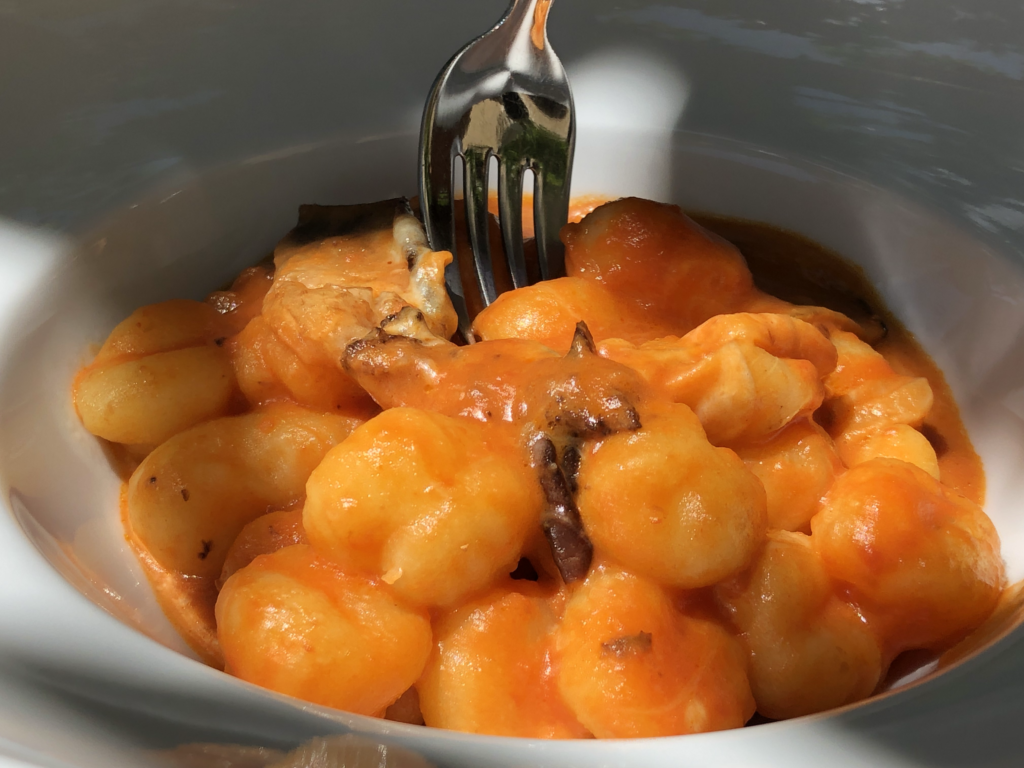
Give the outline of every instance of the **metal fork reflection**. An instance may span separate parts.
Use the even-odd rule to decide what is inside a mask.
[[[493,29],[467,45],[452,58],[437,77],[424,111],[420,142],[420,189],[425,227],[432,249],[453,251],[455,259],[446,272],[446,279],[465,339],[472,342],[470,305],[489,306],[498,296],[488,235],[489,158],[497,157],[499,224],[512,285],[517,288],[530,284],[531,275],[545,280],[565,275],[564,254],[558,231],[567,222],[575,124],[572,96],[564,68],[547,41],[546,22],[552,0],[513,0],[505,16]],[[465,210],[476,285],[464,286],[458,262],[471,255],[457,252],[454,207],[453,163],[458,156],[463,157]],[[538,263],[527,265],[524,249],[522,221],[523,177],[527,168],[534,173],[534,215]],[[467,287],[477,292],[474,302],[467,302]]]

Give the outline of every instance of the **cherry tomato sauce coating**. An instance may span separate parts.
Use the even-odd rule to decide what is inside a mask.
[[[174,300],[140,308],[114,328],[92,362],[77,374],[73,387],[75,407],[87,430],[111,442],[140,447],[142,455],[179,432],[209,419],[230,414],[235,409],[236,381],[224,343],[231,331],[229,323],[208,304],[186,300]]]
[[[219,636],[228,671],[245,680],[313,702],[362,714],[379,715],[419,678],[430,650],[431,632],[428,614],[406,607],[395,598],[387,584],[347,574],[329,562],[317,557],[308,545],[297,544],[260,557],[228,579],[218,596],[216,612]]]
[[[877,458],[850,469],[839,478],[823,500],[821,509],[811,521],[812,539],[827,572],[865,612],[882,626],[886,643],[892,653],[912,648],[943,649],[983,622],[995,607],[1006,579],[996,529],[979,506],[945,487],[920,468],[899,460]]]
[[[560,617],[562,596],[528,581],[502,583],[486,594],[435,620],[435,648],[418,685],[424,720],[434,726],[476,733],[537,738],[576,738],[590,735],[561,698],[554,663],[554,632]]]
[[[714,589],[718,599],[728,612],[749,656],[749,678],[759,712],[768,717],[780,719],[808,714],[852,702],[870,694],[880,680],[883,663],[879,637],[854,607],[836,598],[823,565],[807,535],[773,530],[751,568],[739,576],[721,583]]]
[[[412,605],[448,608],[487,587],[497,576],[513,571],[530,532],[539,524],[542,499],[525,455],[500,427],[409,408],[393,408],[370,420],[329,453],[309,478],[302,523],[314,548],[351,571],[368,573],[393,585],[395,593]]]
[[[299,508],[270,512],[249,523],[240,531],[228,551],[218,580],[221,585],[236,572],[247,566],[258,556],[272,553],[287,546],[308,543],[302,523],[302,509]]]
[[[597,566],[570,599],[556,634],[556,646],[560,654],[559,690],[582,724],[599,738],[645,737],[691,733],[739,727],[752,716],[755,706],[746,675],[746,663],[738,642],[717,624],[689,617],[678,610],[667,592],[656,583],[611,566]]]
[[[476,344],[458,347],[442,272],[451,255],[428,250],[420,227],[398,202],[339,208],[308,207],[269,265],[253,267],[205,302],[171,301],[139,309],[119,325],[74,382],[75,405],[86,428],[137,458],[124,501],[126,527],[164,606],[208,660],[259,686],[351,712],[395,718],[469,732],[544,738],[661,736],[740,727],[757,710],[767,718],[793,718],[870,696],[893,658],[905,649],[947,649],[988,618],[1005,584],[998,537],[981,508],[982,472],[942,377],[894,319],[793,304],[762,292],[739,250],[669,205],[627,198],[605,204],[586,200],[564,232],[568,276],[506,293],[475,318]],[[571,527],[583,570],[567,569],[552,533],[554,523]],[[731,222],[747,249],[780,234]],[[185,607],[209,599],[208,611]]]

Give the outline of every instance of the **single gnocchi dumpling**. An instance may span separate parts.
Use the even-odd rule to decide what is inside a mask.
[[[819,377],[824,377],[835,369],[838,357],[835,347],[827,336],[817,327],[808,322],[786,314],[740,312],[715,316],[682,337],[686,345],[697,354],[706,355],[731,342],[746,343],[763,350],[780,359],[804,360],[812,364]]]
[[[219,577],[229,549],[244,526],[270,509],[288,507],[303,500],[307,478],[331,447],[343,440],[360,423],[352,418],[314,412],[283,402],[246,415],[212,420],[176,435],[148,455],[131,476],[127,490],[127,520],[132,535],[163,568],[186,575]]]
[[[755,291],[755,295],[741,310],[754,314],[767,313],[784,315],[801,320],[818,328],[828,335],[840,331],[852,333],[869,344],[876,343],[885,337],[888,332],[885,324],[879,316],[870,313],[870,308],[865,304],[856,320],[838,311],[819,306],[794,304],[760,291]]]
[[[434,621],[435,648],[417,685],[424,721],[431,726],[474,733],[533,738],[580,738],[589,735],[561,698],[552,667],[553,633],[558,621],[558,598],[531,582],[518,581],[502,585]]]
[[[767,502],[768,526],[772,529],[795,531],[808,529],[809,521],[818,510],[821,500],[832,485],[836,477],[845,469],[827,433],[811,419],[806,418],[795,422],[763,442],[746,444],[736,448],[736,452],[748,468],[761,482],[765,489]]]
[[[539,525],[542,499],[538,481],[525,456],[501,427],[409,408],[393,408],[368,421],[326,457],[309,478],[303,521],[309,540],[318,551],[346,566],[389,582],[400,597],[415,605],[448,606],[487,588],[499,574],[512,572],[528,535]]]
[[[568,602],[556,635],[558,687],[563,697],[582,724],[598,738],[652,737],[693,733],[741,727],[756,710],[746,675],[746,662],[739,644],[716,624],[680,613],[667,591],[651,581],[608,565],[596,567]]]
[[[635,198],[625,198],[599,206],[580,222],[566,225],[562,233],[566,248],[567,275],[581,277],[601,284],[621,301],[633,303],[643,310],[643,318],[652,323],[651,339],[664,335],[654,329],[668,326],[675,335],[684,334],[715,315],[739,310],[755,293],[752,276],[741,254],[734,246],[699,226],[676,206]]]
[[[230,330],[221,314],[212,305],[180,298],[159,303],[140,307],[113,329],[97,354],[95,362],[106,363],[122,358],[138,358],[161,352],[208,345],[223,340]]]
[[[262,316],[257,316],[228,344],[240,389],[248,401],[256,406],[277,400],[291,400],[306,407],[349,414],[362,414],[373,408],[370,396],[334,361],[327,363],[315,358],[308,363],[276,335]]]
[[[261,556],[227,580],[217,600],[216,611],[218,633],[228,672],[246,681],[312,702],[361,714],[378,716],[418,679],[431,650],[431,630],[428,614],[401,604],[384,583],[347,574],[334,563],[317,557],[308,545],[298,544]]]
[[[83,424],[91,433],[109,441],[135,447],[137,453],[144,454],[177,433],[203,421],[228,414],[237,390],[234,373],[224,343],[231,329],[213,307],[203,303],[184,300],[174,300],[140,308],[114,328],[92,363],[80,372],[74,383],[74,402]]]
[[[653,404],[641,413],[641,429],[616,433],[585,448],[580,465],[578,505],[586,530],[599,556],[603,555],[641,575],[671,586],[689,589],[710,586],[747,566],[763,540],[767,528],[766,495],[760,482],[731,450],[710,445],[694,413],[685,405]]]
[[[1006,578],[999,550],[999,537],[992,523],[979,506],[942,485],[924,471],[908,463],[890,459],[874,459],[851,468],[837,480],[825,498],[821,511],[811,520],[812,540],[830,577],[850,589],[853,597],[869,617],[877,622],[892,653],[911,648],[939,649],[978,626],[993,611]]]
[[[213,292],[206,297],[206,303],[215,308],[222,316],[232,335],[241,332],[251,320],[260,315],[266,294],[272,285],[274,277],[273,265],[262,263],[242,271],[227,290]]]
[[[828,338],[808,323],[783,315],[741,313],[714,317],[682,338],[668,337],[651,341],[637,347],[616,338],[600,345],[601,355],[636,369],[659,394],[674,402],[687,404],[697,414],[712,444],[730,446],[765,439],[793,421],[813,413],[825,397],[821,379],[835,367],[836,351]]]
[[[846,431],[840,434],[834,442],[844,462],[850,466],[855,466],[877,458],[886,458],[899,460],[913,465],[923,470],[936,479],[940,479],[940,470],[936,451],[926,436],[913,427],[905,424],[895,424],[887,426],[877,426],[871,429]]]
[[[879,641],[855,608],[834,596],[831,583],[807,535],[773,530],[750,570],[715,587],[716,598],[726,607],[749,655],[749,679],[759,713],[769,718],[784,719],[826,710],[859,700],[871,694],[882,675],[883,659]]]
[[[473,322],[473,332],[481,340],[516,338],[533,340],[561,353],[566,352],[571,345],[577,323],[585,322],[595,339],[623,338],[638,343],[673,332],[672,326],[659,325],[656,318],[646,318],[638,303],[619,300],[608,288],[597,282],[579,277],[564,277],[535,284],[501,294],[494,303],[480,312]]]
[[[933,393],[927,378],[899,375],[882,355],[852,333],[837,331],[831,335],[839,356],[836,369],[825,379],[826,393],[827,428],[833,437],[840,456],[847,466],[854,466],[878,458],[889,458],[911,463],[939,479],[938,461],[934,448],[917,429],[928,415],[933,405]]]
[[[218,584],[222,585],[231,575],[245,567],[260,555],[273,553],[288,546],[308,543],[302,525],[302,508],[286,510],[278,510],[262,515],[244,526],[229,548],[222,569]]]

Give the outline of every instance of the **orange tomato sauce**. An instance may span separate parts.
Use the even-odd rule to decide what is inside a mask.
[[[882,319],[888,333],[876,347],[898,372],[927,378],[936,397],[923,431],[935,447],[944,483],[980,505],[984,503],[985,479],[983,465],[960,419],[959,410],[943,374],[904,325],[884,303],[862,269],[836,253],[799,234],[759,222],[702,213],[690,213],[696,222],[736,245],[744,255],[759,289],[793,303],[826,306],[856,319],[874,314]],[[220,667],[224,663],[217,644],[213,608],[218,592],[211,579],[183,576],[162,568],[131,535],[124,512],[125,496],[122,492],[122,517],[126,526],[126,537],[141,561],[162,608],[174,626],[206,663]],[[607,199],[596,195],[573,198],[569,220],[578,221]],[[107,443],[121,475],[126,478],[136,464],[121,447]],[[523,211],[524,237],[533,237],[533,200],[527,195]],[[492,193],[489,208],[497,214],[497,197]]]
[[[934,395],[933,406],[921,430],[933,445],[937,455],[943,483],[982,506],[985,498],[985,478],[983,465],[963,425],[957,404],[941,370],[882,299],[862,269],[836,253],[799,234],[762,223],[702,213],[690,213],[698,223],[736,245],[744,255],[754,277],[755,284],[767,293],[795,304],[818,305],[839,311],[854,319],[876,316],[882,320],[887,332],[883,339],[874,345],[898,373],[927,378]]]
[[[384,410],[404,406],[436,412],[440,421],[452,416],[468,416],[480,422],[499,421],[514,422],[516,409],[525,414],[552,393],[547,390],[564,385],[565,391],[555,397],[569,412],[586,415],[586,397],[574,403],[571,387],[587,392],[608,391],[610,401],[622,395],[623,403],[634,403],[643,415],[643,436],[653,457],[678,449],[679,435],[690,434],[708,456],[706,467],[715,467],[665,491],[659,485],[647,496],[637,488],[618,488],[617,473],[631,461],[631,449],[641,438],[638,425],[623,427],[593,426],[600,437],[574,435],[577,467],[582,460],[592,473],[606,473],[578,492],[580,501],[587,500],[594,525],[590,533],[600,549],[608,541],[582,585],[562,585],[556,570],[570,583],[541,536],[523,546],[520,567],[540,574],[540,583],[497,581],[490,586],[494,595],[506,590],[506,596],[488,604],[490,592],[474,594],[467,601],[415,600],[393,584],[403,576],[400,568],[378,574],[359,589],[375,590],[383,581],[387,594],[397,594],[425,616],[428,605],[435,636],[443,639],[427,663],[425,677],[386,710],[388,718],[422,723],[418,698],[427,697],[422,713],[447,727],[501,733],[503,718],[509,717],[509,734],[529,723],[529,735],[538,737],[635,736],[702,731],[707,711],[714,711],[718,728],[740,726],[750,718],[754,703],[744,681],[733,679],[744,664],[723,640],[724,627],[732,623],[731,636],[764,635],[771,622],[803,631],[802,615],[814,615],[823,621],[821,633],[843,637],[858,654],[871,643],[862,643],[859,613],[863,607],[867,623],[899,639],[880,641],[873,663],[881,670],[890,669],[889,678],[911,663],[936,657],[937,649],[954,647],[945,658],[947,663],[977,645],[992,622],[1018,606],[1020,599],[1004,596],[996,615],[958,645],[942,635],[942,627],[913,641],[933,648],[928,654],[900,655],[909,645],[900,645],[906,632],[900,621],[914,623],[918,614],[900,616],[884,600],[866,589],[854,589],[836,575],[859,555],[850,553],[843,536],[850,519],[809,523],[809,515],[777,537],[775,557],[803,576],[764,577],[765,584],[755,589],[747,572],[727,564],[720,575],[708,577],[691,558],[692,573],[681,567],[673,543],[658,537],[665,530],[659,513],[635,522],[636,531],[627,533],[615,511],[634,504],[657,510],[660,505],[679,504],[687,492],[730,499],[729,493],[739,494],[737,504],[755,508],[762,487],[742,467],[756,474],[751,457],[762,450],[787,430],[792,438],[792,451],[817,456],[818,475],[831,484],[835,476],[846,478],[834,501],[838,508],[848,488],[852,509],[862,488],[889,483],[898,488],[877,502],[883,505],[900,498],[904,474],[921,498],[936,499],[943,513],[955,518],[961,502],[948,495],[933,478],[941,474],[942,484],[979,506],[985,501],[985,478],[982,463],[966,432],[951,391],[941,371],[878,294],[862,270],[835,253],[798,234],[760,223],[702,213],[691,213],[697,223],[738,248],[751,272],[749,276],[737,255],[699,262],[697,278],[719,280],[713,270],[722,269],[722,295],[750,296],[742,311],[780,317],[782,302],[817,307],[845,315],[853,324],[824,329],[835,317],[804,316],[805,322],[791,321],[766,332],[772,344],[791,344],[801,348],[800,354],[785,355],[794,387],[809,379],[819,388],[815,408],[806,407],[790,424],[774,431],[766,426],[757,434],[715,434],[712,418],[692,412],[671,394],[693,386],[693,381],[661,380],[657,355],[673,352],[667,347],[644,349],[642,353],[651,355],[640,383],[639,367],[630,362],[650,338],[670,337],[669,345],[679,341],[671,331],[652,333],[638,319],[651,307],[667,309],[665,328],[694,327],[691,343],[699,350],[702,338],[714,340],[712,331],[700,332],[719,313],[733,313],[713,291],[695,297],[696,310],[673,305],[673,291],[687,284],[687,273],[667,277],[655,260],[648,266],[639,257],[624,275],[585,260],[569,263],[569,273],[588,279],[578,284],[626,297],[620,305],[601,306],[605,315],[589,323],[594,337],[590,339],[590,357],[580,356],[578,330],[568,356],[569,339],[563,326],[551,338],[505,338],[497,335],[483,345],[466,347],[420,345],[420,340],[387,336],[381,323],[377,349],[370,349],[368,369],[362,370],[346,356],[342,394],[318,409],[345,412],[342,403],[352,386],[364,387]],[[878,332],[870,347],[882,355],[890,376],[926,378],[933,400],[916,439],[930,445],[939,466],[931,471],[884,458],[867,462],[860,470],[853,462],[845,473],[829,434],[839,442],[844,429],[834,429],[838,420],[858,418],[839,409],[836,395],[822,406],[821,371],[835,365],[836,355],[828,336],[839,346],[842,334],[854,338],[849,329],[855,324]],[[216,618],[218,594],[228,577],[261,556],[269,556],[293,544],[307,547],[295,562],[311,562],[314,569],[326,569],[321,591],[328,595],[331,583],[346,581],[317,559],[318,535],[314,527],[303,528],[303,499],[273,509],[244,527],[227,554],[222,576],[182,574],[161,565],[131,528],[127,492],[121,493],[121,510],[126,539],[135,551],[160,604],[171,623],[205,663],[223,669],[225,665]],[[529,652],[519,665],[541,687],[526,691],[504,711],[499,707],[491,714],[444,701],[443,685],[454,685],[465,691],[486,687],[486,682],[465,677],[460,670],[453,671],[442,651],[457,656],[460,646],[471,652],[490,642],[488,652],[501,657],[501,669],[512,668],[519,641]],[[258,315],[272,278],[268,267],[252,269],[234,290],[214,293],[207,301],[222,313],[223,323],[230,331],[225,345],[222,330],[197,332],[200,343],[214,343],[234,354],[244,329]],[[678,667],[671,654],[694,659],[684,677],[698,679],[701,666],[723,670],[722,699],[707,695],[713,686],[694,688],[692,705],[680,706],[679,691],[690,684],[682,680],[666,683],[662,675],[667,666]],[[739,522],[732,538],[708,539],[710,547],[732,548],[731,556],[750,567],[768,548],[763,541],[766,528],[785,527],[766,524],[763,518],[743,529]],[[765,594],[777,593],[783,603],[794,598],[785,578],[827,584],[812,596],[800,596],[778,616],[757,614],[750,601],[751,590],[766,589]],[[635,710],[611,716],[605,704],[607,692],[592,681],[590,670],[600,668],[606,684],[625,690],[634,685],[654,698],[635,697]],[[478,452],[502,456],[514,454],[519,433],[507,424],[488,425],[489,444]],[[423,370],[434,370],[431,389],[421,386],[419,379],[390,374],[388,366],[411,348]],[[149,446],[108,444],[112,461],[126,482]],[[653,641],[643,610],[629,611],[614,602],[631,590],[643,598],[651,616],[657,614],[658,640]],[[598,196],[574,198],[569,219],[576,223],[607,200]],[[842,693],[843,680],[837,674],[832,706],[864,696],[863,681],[848,684],[851,692]],[[820,541],[831,535],[838,545],[817,555],[830,562],[811,566],[808,534]],[[312,363],[294,362],[295,382],[288,385],[293,396],[300,386],[309,386]],[[595,648],[584,649],[586,637],[599,624],[610,638]],[[524,200],[524,236],[533,237],[532,199]],[[216,406],[226,415],[246,409],[238,392],[234,401]],[[893,555],[893,543],[867,552],[881,564]],[[352,417],[368,418],[379,412],[375,404],[351,408]],[[672,241],[671,230],[652,228],[655,247]],[[657,467],[640,466],[640,476],[664,480]],[[500,234],[492,221],[491,234],[492,251],[500,252]],[[922,550],[921,558],[942,558],[941,544],[934,550]],[[484,627],[497,627],[498,640],[480,637]],[[325,378],[338,386],[337,372],[325,363]],[[724,367],[697,374],[705,377],[724,376],[729,368]],[[559,658],[571,659],[571,668],[559,678]],[[816,638],[807,639],[794,630],[792,636],[815,650]],[[571,615],[575,623],[553,630],[562,615]],[[253,381],[262,385],[263,367],[253,364]],[[509,686],[508,676],[495,671],[495,684]],[[661,637],[676,638],[670,654],[661,643]],[[705,535],[698,519],[689,540]],[[613,236],[628,240],[628,222]],[[735,482],[736,472],[743,472],[750,488]],[[977,539],[992,538],[987,529],[972,518],[982,532]],[[775,482],[784,487],[787,478],[810,477],[811,473],[783,477]],[[815,344],[826,346],[831,358],[810,348]],[[898,541],[901,521],[896,519],[892,541]],[[749,538],[749,546],[740,551],[735,540]],[[645,305],[641,290],[649,290],[654,297]],[[927,607],[921,609],[921,621],[932,620]],[[718,472],[734,481],[707,479]],[[636,419],[636,411],[629,409],[621,419]],[[253,573],[271,565],[265,558]],[[552,454],[551,463],[569,461]],[[822,337],[808,343],[806,333]],[[259,659],[249,658],[252,667],[259,668]],[[493,195],[489,207],[496,212],[496,199]],[[314,503],[311,489],[306,510]],[[565,470],[571,486],[577,481]],[[93,369],[85,368],[78,381]],[[617,558],[606,557],[614,548]],[[912,507],[918,497],[902,506]],[[484,693],[476,693],[490,706]],[[468,246],[464,238],[456,247]],[[587,236],[576,232],[568,238]],[[917,422],[896,423],[902,427]],[[617,341],[616,330],[625,341]],[[799,657],[799,645],[792,654]],[[477,459],[468,449],[466,456]],[[830,458],[819,457],[824,450]]]

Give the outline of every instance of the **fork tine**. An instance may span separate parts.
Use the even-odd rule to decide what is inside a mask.
[[[529,284],[524,252],[522,220],[522,204],[524,164],[520,161],[509,161],[502,157],[499,161],[498,194],[499,217],[506,259],[510,270],[514,288],[520,288]]]
[[[497,297],[497,293],[491,259],[488,225],[488,162],[490,153],[487,149],[474,147],[464,151],[464,192],[467,226],[469,232],[478,287],[482,298],[483,306],[489,306]]]
[[[567,222],[569,205],[568,168],[553,168],[547,166],[535,169],[534,213],[536,238],[542,280],[554,279],[565,275],[564,247],[559,237],[560,228]]]
[[[453,243],[451,247],[441,248],[437,250],[448,250],[452,255],[452,260],[445,268],[445,279],[450,299],[458,317],[459,330],[467,341],[471,341],[471,329],[472,321],[459,269],[458,255]],[[450,207],[444,210],[445,215],[438,218],[447,231],[451,231],[454,227],[454,217]],[[435,208],[434,216],[438,217],[438,212]]]
[[[452,186],[454,158],[451,142],[432,140],[422,149],[421,202],[428,239],[433,250],[451,252],[453,259],[445,268],[445,278],[450,297],[459,319],[459,328],[465,338],[469,339],[471,320],[459,269],[458,255],[455,244],[454,196]]]
[[[439,73],[424,110],[420,139],[420,179],[425,215],[438,220],[427,229],[432,246],[455,251],[455,263],[445,272],[465,340],[472,343],[470,309],[480,309],[496,301],[499,292],[564,275],[559,229],[566,222],[575,125],[571,90],[563,67],[547,41],[545,25],[551,0],[512,0],[502,22],[458,52]],[[450,182],[440,178],[441,171],[450,171],[455,154],[464,158],[465,199],[461,209],[438,211],[430,204],[438,190],[451,197]],[[523,173],[528,169],[536,173],[534,205],[537,239],[525,244],[522,238]],[[492,224],[488,210],[488,159],[498,157],[499,227]],[[453,220],[458,232],[450,232]]]

